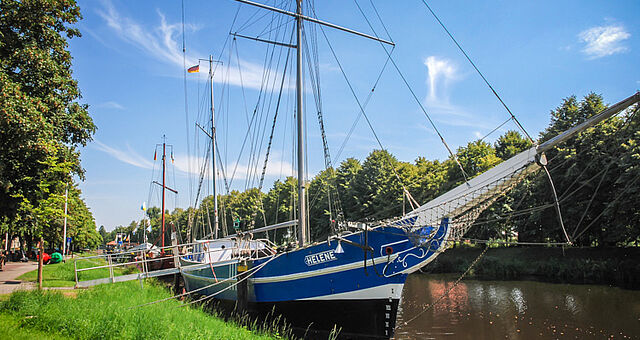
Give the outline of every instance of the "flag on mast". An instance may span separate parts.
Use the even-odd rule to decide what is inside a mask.
[[[199,65],[195,65],[197,66],[193,66],[189,68],[188,68],[187,72],[190,73],[195,73],[199,72]]]

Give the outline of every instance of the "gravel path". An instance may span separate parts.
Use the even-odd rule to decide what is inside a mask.
[[[25,273],[35,270],[38,266],[37,262],[7,262],[1,272],[0,270],[0,294],[9,294],[16,290],[26,290],[35,288],[35,284],[31,282],[23,282],[17,279],[20,276]]]

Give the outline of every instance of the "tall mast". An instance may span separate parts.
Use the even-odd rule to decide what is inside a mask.
[[[163,136],[163,144],[162,167],[162,231],[161,229],[162,235],[162,240],[161,244],[162,248],[162,252],[164,253],[165,239],[165,187],[166,189],[165,181],[166,175],[165,177],[166,161],[166,138],[167,137]]]
[[[216,155],[215,151],[216,133],[215,124],[214,101],[214,93],[213,70],[213,56],[210,55],[209,60],[209,72],[211,88],[210,87],[211,103],[211,134],[212,144],[211,148],[212,164],[212,179],[214,207],[214,216],[213,227],[215,235],[215,239],[219,238],[218,237],[218,207],[216,187],[216,176],[217,172],[216,165]]]
[[[297,54],[296,87],[297,107],[297,150],[298,172],[298,237],[299,245],[302,246],[307,242],[307,227],[305,189],[304,177],[305,179],[304,152],[305,148],[304,143],[304,132],[303,95],[302,62],[302,31],[303,27],[302,10],[302,0],[296,0],[297,5],[296,14],[296,28],[297,42],[296,46]]]
[[[311,17],[302,15],[302,0],[296,0],[297,7],[295,13],[249,0],[236,0],[237,2],[261,8],[282,14],[287,15],[296,19],[296,30],[297,42],[295,46],[279,42],[250,38],[258,41],[275,44],[280,46],[293,47],[297,49],[296,91],[297,101],[297,138],[298,176],[298,237],[299,245],[302,246],[307,242],[308,228],[307,222],[306,201],[304,178],[305,178],[304,155],[305,148],[304,143],[304,122],[302,90],[303,85],[302,74],[302,40],[303,20],[353,34],[393,46],[396,45],[392,42],[330,23]]]

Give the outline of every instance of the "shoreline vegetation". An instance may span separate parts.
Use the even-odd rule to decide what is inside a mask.
[[[469,279],[492,280],[525,280],[572,284],[591,284],[615,286],[626,289],[640,290],[640,249],[636,247],[586,248],[536,247],[499,247],[488,249],[486,253],[465,277]],[[449,273],[462,274],[478,256],[482,251],[482,247],[459,246],[444,252],[421,270],[424,274]]]
[[[16,338],[16,334],[38,339],[43,334],[52,339],[270,339],[287,338],[275,329],[271,329],[269,324],[259,325],[255,323],[230,320],[225,321],[220,315],[206,311],[205,307],[197,306],[182,307],[178,301],[170,301],[142,307],[135,307],[141,304],[171,296],[169,290],[157,281],[147,281],[142,289],[137,281],[101,285],[85,290],[79,291],[76,296],[67,296],[57,291],[38,290],[13,292],[6,301],[0,302],[0,320],[4,326],[0,332],[0,338]]]
[[[141,288],[139,281],[133,281],[99,285],[88,289],[72,290],[43,290],[17,291],[10,295],[0,296],[0,339],[32,338],[43,339],[191,339],[281,339],[294,338],[291,330],[280,317],[260,322],[246,316],[224,315],[218,312],[214,305],[206,304],[192,304],[184,307],[179,301],[173,300],[137,308],[138,305],[174,296],[166,284],[156,279],[147,279]],[[44,266],[43,281],[45,287],[67,287],[75,285],[73,261]],[[21,280],[28,280],[37,275],[35,270],[21,276]],[[95,272],[91,278],[108,275],[108,273]],[[135,268],[128,268],[123,271],[135,270]]]

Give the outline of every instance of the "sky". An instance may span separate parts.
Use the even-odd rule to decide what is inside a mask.
[[[79,0],[83,18],[77,25],[83,36],[70,40],[74,75],[97,128],[93,141],[81,150],[85,179],[79,185],[97,223],[109,230],[142,218],[141,205],[161,206],[160,187],[151,181],[161,182],[162,141],[168,143],[166,183],[179,194],[166,194],[166,209],[185,208],[195,203],[202,166],[207,164],[207,137],[195,123],[210,131],[210,92],[207,86],[209,55],[215,60],[214,89],[218,149],[230,189],[242,190],[258,185],[275,111],[279,110],[263,187],[267,191],[274,181],[296,173],[293,169],[294,75],[294,49],[231,36],[229,32],[287,43],[292,42],[292,18],[228,0],[206,1],[184,0],[184,22],[181,1],[153,1]],[[349,156],[362,160],[379,145],[365,119],[356,120],[362,106],[381,144],[400,160],[412,162],[418,157],[445,160],[448,154],[421,106],[453,150],[486,135],[510,117],[505,109],[420,0],[390,1],[346,1],[326,0],[305,8],[305,14],[396,43],[393,49],[369,39],[306,22],[305,83],[304,99],[306,122],[308,178],[325,168],[312,79],[319,79],[322,116],[333,164],[338,164]],[[563,98],[597,92],[610,104],[630,96],[640,88],[640,21],[640,1],[455,1],[433,0],[427,2],[529,133],[535,137],[549,124],[549,112],[561,104]],[[205,168],[199,198],[211,194],[211,168]],[[484,140],[491,142],[515,125],[510,121]],[[292,10],[295,2],[261,0],[266,4]],[[200,64],[200,73],[185,74],[185,68]],[[227,192],[220,172],[217,192]],[[388,61],[389,53],[400,72]]]

